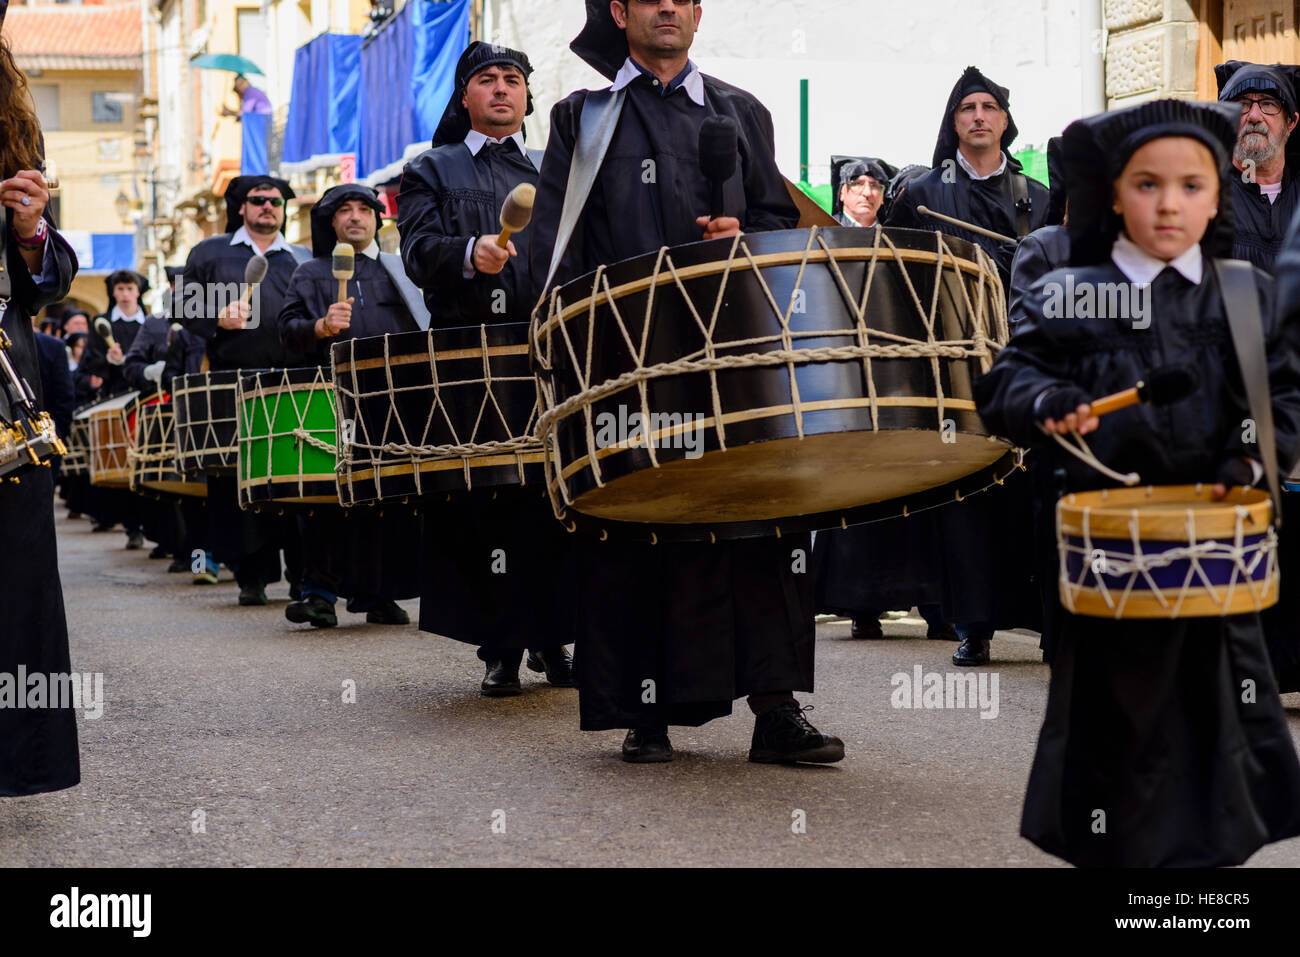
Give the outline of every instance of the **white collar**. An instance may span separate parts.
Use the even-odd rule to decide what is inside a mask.
[[[972,164],[968,161],[959,148],[956,152],[956,159],[958,164],[968,175],[972,180],[986,180],[1002,174],[1006,170],[1007,164],[1007,155],[1005,151],[1001,152],[1001,162],[998,168],[993,172],[986,175],[979,175]]]
[[[110,313],[110,321],[123,320],[143,324],[145,320],[145,314],[141,306],[137,305],[137,311],[135,315],[126,315],[115,303]]]
[[[285,238],[283,234],[277,231],[274,241],[264,252],[256,245],[247,231],[246,227],[241,225],[239,229],[231,236],[230,245],[244,244],[250,246],[255,252],[266,256],[277,251],[283,251],[292,254],[291,246]]]
[[[360,254],[369,258],[377,261],[380,252],[380,248],[376,240],[372,239],[372,241],[365,249],[359,250]]]
[[[1111,260],[1131,282],[1149,284],[1168,266],[1174,269],[1191,283],[1199,285],[1202,279],[1204,263],[1200,243],[1195,243],[1176,258],[1167,262],[1152,256],[1136,244],[1125,233],[1120,233],[1112,247]]]
[[[489,137],[479,131],[471,129],[467,134],[464,142],[473,156],[477,156],[485,144],[489,142],[499,145],[505,144],[508,140],[515,142],[522,156],[527,156],[522,130],[499,139]]]
[[[693,62],[688,60],[688,72],[681,85],[692,102],[699,106],[705,106],[704,89],[702,75],[697,67]],[[622,89],[643,74],[642,69],[629,56],[616,76],[611,87],[611,91],[615,92]]]

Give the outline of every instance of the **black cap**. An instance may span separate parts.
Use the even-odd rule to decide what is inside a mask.
[[[377,223],[385,208],[373,188],[357,183],[336,185],[325,191],[310,212],[312,251],[314,258],[329,256],[339,240],[332,224],[333,215],[342,204],[354,199],[363,201],[375,211]]]
[[[262,186],[271,186],[277,188],[286,202],[296,195],[286,180],[266,175],[244,175],[233,178],[227,188],[225,195],[227,216],[225,228],[225,233],[235,233],[244,223],[239,214],[239,209],[248,193],[254,188]],[[287,221],[287,215],[281,226],[281,232],[284,232]]]
[[[991,81],[974,66],[968,66],[951,91],[945,110],[932,160],[932,167],[941,167],[944,160],[955,158],[959,143],[954,124],[955,113],[962,100],[973,93],[987,92],[1007,114],[1007,127],[1001,138],[1001,149],[1007,152],[1019,133],[1009,108],[1009,90]]]
[[[1113,184],[1137,149],[1154,139],[1170,136],[1194,138],[1210,150],[1220,174],[1220,204],[1200,244],[1208,257],[1231,256],[1233,224],[1230,178],[1235,170],[1230,162],[1240,118],[1239,109],[1232,103],[1203,103],[1165,98],[1075,121],[1064,131],[1062,151],[1070,211],[1071,265],[1088,265],[1108,261],[1114,241],[1123,226],[1122,218],[1113,212]]]
[[[463,141],[472,127],[468,111],[462,103],[469,80],[478,73],[490,67],[508,65],[516,67],[523,75],[526,83],[533,70],[526,53],[505,47],[474,40],[459,58],[455,72],[455,87],[434,135],[431,146],[435,148],[447,144]],[[525,115],[531,115],[533,109],[532,92],[528,90]]]
[[[881,184],[883,190],[898,170],[877,157],[833,155],[831,159],[832,215],[838,215],[843,209],[840,193],[844,185],[863,175],[869,176]]]

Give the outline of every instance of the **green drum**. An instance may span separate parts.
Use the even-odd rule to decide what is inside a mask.
[[[336,474],[336,420],[333,386],[328,369],[313,367],[253,373],[240,378],[237,398],[238,424],[238,496],[242,508],[254,508],[269,504],[339,504]]]

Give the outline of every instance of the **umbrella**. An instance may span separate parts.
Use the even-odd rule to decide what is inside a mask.
[[[250,59],[236,54],[221,53],[217,54],[205,54],[190,60],[192,66],[204,69],[213,69],[239,73],[265,75],[261,69]]]

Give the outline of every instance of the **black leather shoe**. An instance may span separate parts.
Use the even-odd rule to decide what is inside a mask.
[[[142,549],[145,543],[144,537],[141,532],[136,532],[128,535],[127,542],[125,548],[128,550],[138,550]]]
[[[840,739],[820,732],[807,721],[803,709],[795,702],[790,702],[756,717],[749,760],[756,763],[835,763],[844,758],[844,745]]]
[[[248,586],[241,586],[238,599],[238,604],[242,606],[263,606],[268,603],[264,588],[259,585],[250,585]]]
[[[285,616],[287,620],[296,623],[308,623],[317,628],[329,628],[337,625],[337,619],[334,604],[317,595],[311,595],[305,599],[289,603],[285,609]]]
[[[532,671],[545,674],[549,684],[556,687],[571,688],[575,686],[571,657],[562,645],[528,652],[527,667]]]
[[[884,638],[882,626],[877,619],[853,618],[852,623],[851,638],[856,639],[880,639]]]
[[[962,640],[952,659],[954,664],[960,666],[977,666],[989,664],[990,659],[990,639],[972,636],[968,636]]]
[[[487,660],[485,677],[481,685],[482,696],[495,697],[517,696],[522,692],[519,677],[519,667],[522,657],[522,652],[511,653],[507,652],[508,657]]]
[[[622,745],[622,760],[629,763],[664,763],[672,761],[673,753],[666,727],[644,729],[630,729]]]
[[[943,623],[945,624],[934,626],[930,626],[927,631],[927,639],[953,641],[961,641],[960,637],[957,633],[955,627],[950,623]]]
[[[366,619],[367,623],[383,625],[410,625],[410,619],[409,614],[395,602],[390,600],[376,600],[366,612]]]
[[[192,569],[190,563],[183,558],[177,557],[168,565],[167,573],[181,573],[188,572]]]
[[[114,528],[116,523],[110,522],[104,522],[96,522],[92,527],[92,532],[99,533],[109,531]]]
[[[158,560],[168,558],[170,554],[163,546],[157,544],[150,552],[148,556],[151,559]]]

